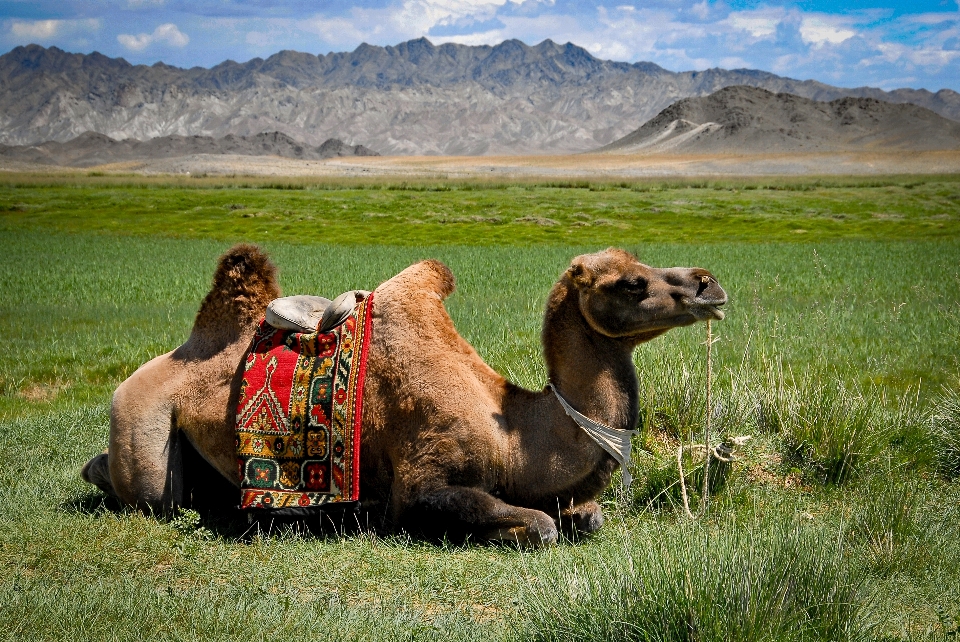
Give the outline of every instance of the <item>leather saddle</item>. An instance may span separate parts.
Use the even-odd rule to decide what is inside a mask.
[[[339,295],[332,301],[324,297],[308,295],[298,295],[279,298],[272,301],[268,304],[265,316],[267,323],[276,328],[308,333],[316,331],[328,332],[345,321],[357,304],[365,299],[371,292],[363,290],[350,290]]]

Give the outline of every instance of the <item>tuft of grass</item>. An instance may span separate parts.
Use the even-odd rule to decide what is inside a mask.
[[[788,415],[780,417],[781,434],[789,455],[806,464],[819,479],[832,484],[843,483],[864,466],[873,461],[890,443],[892,430],[884,415],[879,395],[866,396],[862,392],[847,390],[839,381],[832,384],[812,384],[797,392]]]
[[[852,641],[872,638],[863,592],[864,572],[846,561],[844,545],[834,536],[799,526],[760,521],[716,530],[709,525],[689,524],[665,530],[662,526],[647,524],[609,538],[573,557],[575,561],[566,565],[539,563],[534,570],[537,580],[526,587],[521,603],[530,625],[523,638],[545,642],[554,640],[723,641],[781,640],[786,641],[825,640]]]
[[[890,480],[888,475],[877,475],[867,484],[862,495],[862,499],[853,512],[848,532],[849,537],[864,545],[867,558],[874,571],[886,576],[909,561],[909,550],[913,541],[923,534],[918,520],[920,511],[921,488],[916,481],[899,482]]]
[[[940,395],[935,398],[932,404],[929,420],[933,448],[939,472],[947,478],[952,479],[960,478],[960,389],[944,386]]]

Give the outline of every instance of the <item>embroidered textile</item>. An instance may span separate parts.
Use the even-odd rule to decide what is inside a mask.
[[[371,326],[373,298],[371,294],[358,304],[344,322],[329,332],[304,333],[274,328],[262,320],[256,332],[246,362],[237,413],[236,443],[241,481],[241,509],[307,509],[335,502],[357,501],[359,497],[359,456],[363,385]]]

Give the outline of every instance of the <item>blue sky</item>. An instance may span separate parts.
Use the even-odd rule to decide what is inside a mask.
[[[960,0],[799,0],[795,1],[721,0],[588,1],[560,0],[364,0],[352,2],[253,0],[0,0],[0,47],[3,51],[31,42],[86,54],[93,51],[147,65],[160,60],[178,66],[211,66],[227,59],[242,61],[288,49],[317,53],[352,50],[362,42],[386,46],[425,35],[435,43],[494,44],[513,37],[532,45],[548,38],[560,43],[574,42],[602,59],[654,62],[673,71],[706,69],[712,67],[761,69],[800,79],[811,78],[842,86],[910,87],[960,90]]]

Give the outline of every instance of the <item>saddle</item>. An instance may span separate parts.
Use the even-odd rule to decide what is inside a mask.
[[[363,301],[371,292],[363,290],[349,290],[339,295],[332,301],[324,297],[308,295],[296,295],[275,299],[268,304],[265,315],[265,319],[269,325],[275,328],[307,333],[318,331],[322,333],[328,332],[344,322],[359,302]]]

